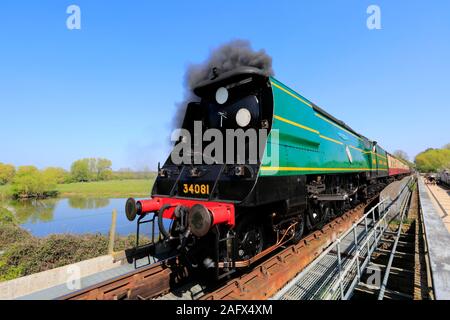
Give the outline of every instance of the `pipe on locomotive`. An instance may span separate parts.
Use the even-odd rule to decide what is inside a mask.
[[[193,235],[201,237],[207,234],[214,225],[226,224],[232,227],[235,225],[235,220],[234,205],[229,203],[214,202],[210,201],[201,203],[198,201],[179,199],[156,197],[146,200],[139,200],[137,201],[133,198],[129,198],[126,203],[125,209],[126,215],[129,221],[134,221],[137,215],[142,216],[152,213],[158,216],[158,225],[162,234],[167,238],[171,237],[167,231],[166,231],[162,222],[162,218],[172,219],[176,218],[174,214],[176,208],[180,206],[184,207],[188,209],[188,225]]]

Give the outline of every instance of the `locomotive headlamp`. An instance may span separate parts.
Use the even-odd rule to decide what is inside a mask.
[[[206,235],[210,229],[212,224],[212,218],[211,214],[208,209],[204,206],[200,204],[195,204],[197,205],[192,206],[189,212],[188,219],[188,223],[191,231],[194,235],[198,237],[202,237]]]
[[[249,110],[245,108],[241,108],[236,114],[236,122],[240,127],[244,127],[248,126],[251,120],[251,114]]]
[[[227,89],[223,87],[220,87],[216,92],[216,97],[215,97],[218,104],[224,104],[228,99],[229,94]]]

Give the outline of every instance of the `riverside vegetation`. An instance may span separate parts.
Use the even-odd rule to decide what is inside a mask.
[[[116,172],[112,171],[110,160],[99,158],[87,158],[73,162],[70,171],[53,167],[40,170],[33,166],[24,166],[16,167],[12,165],[0,163],[0,199],[14,199],[43,198],[59,196],[66,197],[126,197],[130,196],[139,197],[148,196],[156,174],[148,171],[134,172],[129,169],[123,169]],[[41,238],[35,236],[21,227],[14,213],[5,208],[0,206],[0,281],[9,280],[107,254],[108,250],[109,239],[107,235],[93,234],[74,235],[70,234],[56,234]],[[136,241],[134,234],[127,237],[116,237],[113,250],[118,251],[133,247]]]
[[[17,168],[12,165],[0,163],[0,199],[11,198],[19,199],[28,198],[42,198],[51,197],[59,195],[64,196],[69,196],[73,195],[82,196],[112,197],[141,196],[145,196],[149,194],[152,180],[155,178],[155,173],[146,170],[142,172],[134,172],[129,169],[122,169],[115,172],[111,169],[112,163],[110,160],[101,158],[87,158],[74,161],[69,172],[61,168],[51,167],[39,171],[35,166],[20,166]]]
[[[0,207],[0,282],[63,266],[107,254],[108,250],[108,236],[99,234],[72,235],[68,234],[57,234],[42,238],[35,237],[25,230],[20,227],[13,213],[4,208]],[[118,251],[133,247],[135,244],[136,239],[135,235],[130,235],[126,237],[116,237],[114,244],[114,250]],[[144,244],[147,240],[141,239]]]

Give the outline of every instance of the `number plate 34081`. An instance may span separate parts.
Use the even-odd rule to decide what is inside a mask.
[[[184,194],[197,195],[209,195],[210,191],[210,187],[209,184],[196,184],[184,183],[180,183],[181,191]]]

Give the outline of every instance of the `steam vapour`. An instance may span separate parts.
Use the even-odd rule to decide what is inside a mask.
[[[268,76],[273,76],[274,72],[272,68],[272,59],[264,50],[256,51],[253,50],[249,41],[243,40],[234,40],[219,47],[211,52],[207,60],[201,64],[190,65],[187,69],[184,78],[184,83],[185,91],[183,101],[177,104],[177,109],[172,122],[173,129],[181,127],[184,118],[186,107],[189,102],[197,101],[200,99],[191,91],[201,82],[211,78],[211,70],[216,67],[219,73],[223,73],[243,66],[254,67],[260,69]]]

